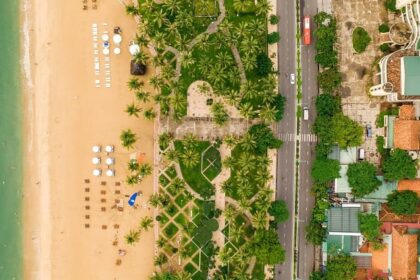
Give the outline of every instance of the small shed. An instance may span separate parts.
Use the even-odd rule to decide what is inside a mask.
[[[147,68],[146,65],[137,63],[136,64],[135,60],[131,60],[130,71],[131,75],[137,75],[135,76],[145,75],[146,73]]]

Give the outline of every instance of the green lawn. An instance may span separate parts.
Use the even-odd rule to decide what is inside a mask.
[[[175,198],[175,203],[182,209],[189,201],[186,197],[186,196],[181,193],[181,195],[180,193],[176,199]]]
[[[212,145],[209,149],[204,152],[202,159],[202,168],[203,172],[208,179],[212,181],[215,178],[219,175],[222,169],[221,156],[219,151],[213,146]]]
[[[165,170],[166,176],[167,174],[169,178],[174,179],[176,176],[177,178],[177,173],[174,166],[172,164],[170,167]]]
[[[213,195],[215,191],[214,187],[201,173],[201,164],[198,164],[192,167],[187,167],[180,161],[181,172],[184,179],[191,188],[202,196],[202,197],[207,198]],[[200,155],[206,148],[210,146],[210,142],[206,141],[199,141],[197,149]],[[184,149],[183,143],[180,141],[174,141],[175,149],[181,153]]]
[[[166,236],[170,239],[178,232],[178,228],[172,223],[169,224],[169,225],[165,227],[164,232]]]

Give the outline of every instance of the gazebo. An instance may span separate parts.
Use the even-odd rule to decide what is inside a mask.
[[[135,60],[131,60],[130,71],[131,75],[137,75],[135,76],[145,75],[146,73],[146,65],[140,64],[135,62]]]

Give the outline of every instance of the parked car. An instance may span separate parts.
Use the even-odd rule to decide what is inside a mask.
[[[358,149],[358,160],[364,160],[365,156],[365,150],[363,148],[359,148],[361,149]]]
[[[295,74],[293,73],[291,74],[290,75],[290,82],[292,85],[295,84]]]
[[[372,130],[372,126],[369,124],[367,124],[366,127],[366,135],[369,139],[370,138],[372,137],[372,132],[373,134]]]
[[[304,108],[303,106],[303,119],[305,120],[309,120],[309,109],[306,105]]]

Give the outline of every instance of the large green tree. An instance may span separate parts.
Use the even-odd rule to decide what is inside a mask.
[[[384,174],[384,179],[388,180],[415,179],[417,172],[416,166],[416,162],[410,156],[406,150],[396,149],[391,152],[389,157],[386,157],[384,161],[382,166]]]
[[[273,216],[277,224],[285,221],[289,218],[289,213],[286,202],[282,200],[277,200],[272,202],[268,210],[268,213],[272,216]]]
[[[376,169],[374,165],[366,161],[350,164],[347,173],[349,184],[352,190],[352,193],[357,197],[361,197],[370,193],[378,189],[381,183],[376,176]]]
[[[326,280],[353,280],[356,274],[357,267],[356,262],[351,256],[343,254],[337,254],[339,255],[329,256],[327,262],[327,267]]]
[[[272,228],[268,230],[257,230],[250,242],[248,246],[251,253],[262,263],[271,265],[283,263],[285,258],[285,251],[279,242],[277,233]]]
[[[353,120],[341,113],[334,115],[332,122],[332,128],[335,139],[340,148],[344,148],[358,146],[362,144],[363,128],[357,122]]]
[[[327,159],[316,159],[313,164],[311,174],[314,181],[321,184],[324,183],[331,181],[336,178],[338,178],[341,176],[339,175],[340,167],[339,163],[337,160]]]
[[[340,86],[341,82],[341,74],[336,67],[333,67],[326,70],[325,70],[318,75],[318,83],[320,88],[324,91],[328,92],[332,92]]]
[[[360,230],[363,235],[368,241],[373,242],[377,242],[381,235],[380,229],[381,223],[378,219],[378,217],[374,214],[364,214],[360,213],[359,216]]]
[[[392,211],[396,213],[396,214],[409,215],[416,213],[416,211],[418,203],[418,198],[416,193],[412,191],[408,190],[404,190],[402,191],[395,191],[388,195],[387,200],[388,198],[388,205]]]
[[[327,93],[323,93],[325,94],[318,95],[315,102],[318,115],[331,117],[335,115],[336,114],[341,112],[341,101],[339,96],[337,96]]]
[[[256,144],[254,150],[257,154],[265,154],[267,151],[267,149],[277,149],[281,147],[282,141],[275,137],[272,131],[267,124],[258,124],[253,126],[248,130],[248,134],[252,136],[255,140]]]

